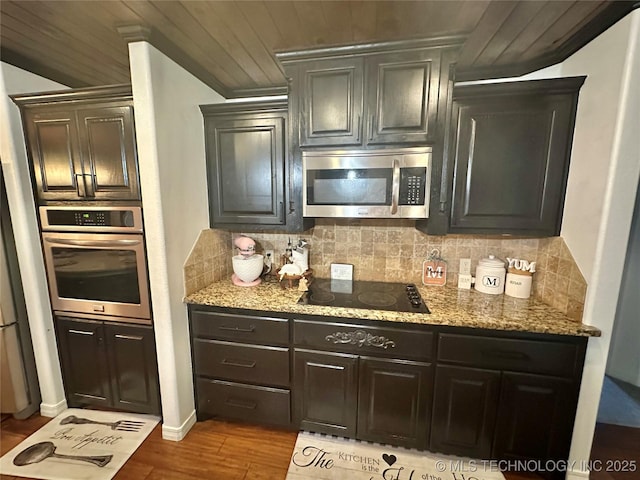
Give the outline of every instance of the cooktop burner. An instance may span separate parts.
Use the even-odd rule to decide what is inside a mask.
[[[319,305],[350,308],[358,308],[376,310],[384,310],[405,312],[430,313],[429,309],[423,301],[417,288],[414,284],[376,282],[316,279],[311,284],[308,291],[300,298],[298,303],[312,305]]]

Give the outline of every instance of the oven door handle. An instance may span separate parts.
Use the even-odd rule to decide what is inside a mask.
[[[132,246],[140,244],[141,240],[75,240],[50,237],[44,239],[46,242],[65,245],[94,247],[123,246]]]

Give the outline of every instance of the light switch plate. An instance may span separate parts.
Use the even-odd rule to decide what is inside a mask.
[[[331,264],[331,280],[353,280],[353,265],[349,264],[339,264]]]

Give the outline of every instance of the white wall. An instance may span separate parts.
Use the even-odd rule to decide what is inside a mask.
[[[589,339],[570,456],[570,460],[578,463],[576,468],[569,472],[568,478],[585,478],[589,473],[580,469],[580,463],[589,460],[619,291],[640,169],[640,91],[637,87],[640,83],[640,10],[636,10],[563,62],[561,71],[563,76],[588,75],[587,79],[580,93],[563,221],[561,233],[587,281],[588,287],[583,322],[602,329],[602,337]]]
[[[7,95],[65,89],[67,87],[1,62],[0,89],[0,156],[4,173],[9,206],[13,225],[19,264],[21,273],[42,399],[40,407],[42,416],[55,416],[67,408],[58,357],[53,323],[39,234],[34,200],[28,167],[27,156],[19,109]]]
[[[188,322],[185,306],[182,301],[184,291],[183,264],[202,229],[208,227],[208,210],[203,121],[199,104],[222,103],[225,99],[146,42],[129,43],[129,49],[140,175],[151,293],[158,360],[163,416],[163,439],[181,440],[195,422],[195,416]]]
[[[637,194],[632,224],[632,228],[625,260],[625,267],[616,314],[606,370],[607,375],[611,376],[640,387],[640,299],[638,292],[640,285],[640,194]]]

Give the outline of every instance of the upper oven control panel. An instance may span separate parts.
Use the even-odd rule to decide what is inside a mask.
[[[77,231],[124,232],[138,233],[142,231],[142,219],[140,207],[92,207],[40,206],[40,220],[43,231]]]

